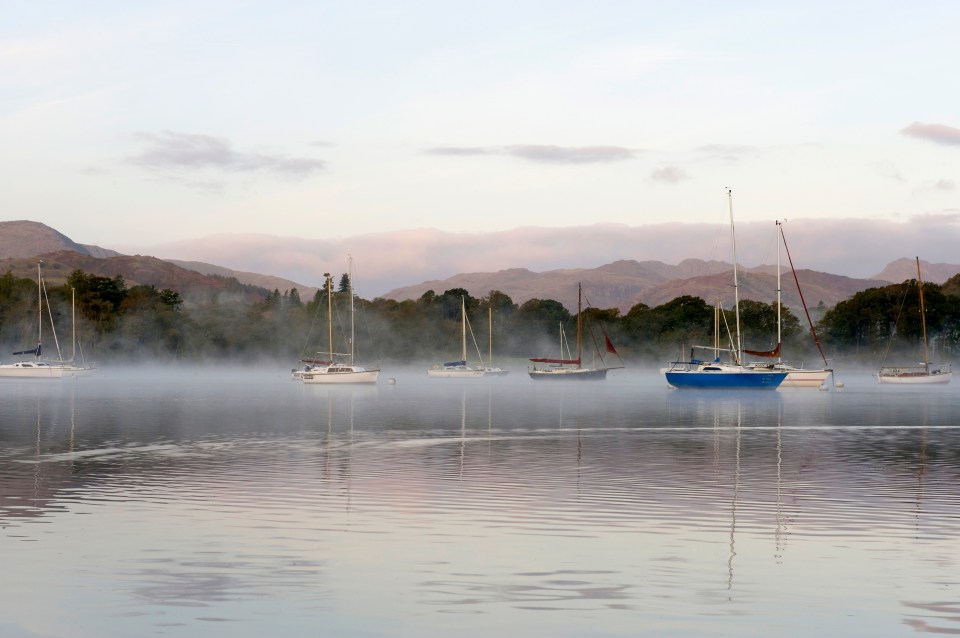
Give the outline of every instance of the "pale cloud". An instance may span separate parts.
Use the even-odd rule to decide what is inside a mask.
[[[262,172],[278,174],[297,179],[303,179],[326,168],[326,163],[318,159],[290,157],[281,155],[243,152],[235,150],[230,141],[224,138],[199,134],[190,134],[171,131],[163,131],[159,133],[141,133],[136,136],[144,144],[140,152],[126,159],[127,163],[151,170],[207,169],[231,172]]]
[[[738,163],[757,156],[761,150],[757,147],[745,145],[725,144],[709,144],[694,148],[694,152],[698,154],[701,161],[719,161],[729,163]]]
[[[462,156],[485,155],[489,153],[488,149],[480,147],[437,147],[433,148],[427,149],[424,152],[428,154],[458,156]]]
[[[960,145],[960,129],[941,124],[928,124],[919,122],[915,122],[900,131],[902,134],[922,139],[943,145]]]
[[[929,188],[929,190],[951,192],[956,190],[956,184],[952,180],[946,179],[940,179],[933,183]]]
[[[886,160],[871,162],[869,167],[879,176],[902,183],[906,182],[906,180],[901,174],[897,166],[890,161]]]
[[[425,153],[437,155],[460,156],[495,155],[506,155],[540,163],[573,164],[608,163],[633,159],[636,154],[632,149],[616,146],[598,146],[568,147],[553,145],[511,145],[499,147],[437,147],[426,149]]]
[[[684,180],[690,179],[690,176],[681,168],[674,166],[669,166],[654,170],[651,174],[651,180],[658,182],[662,182],[672,184],[676,184]]]
[[[635,155],[630,149],[614,146],[564,147],[549,145],[517,145],[506,147],[506,152],[512,155],[537,162],[582,164],[587,163],[599,163],[614,162],[633,159]]]

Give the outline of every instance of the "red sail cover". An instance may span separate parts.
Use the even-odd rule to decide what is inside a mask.
[[[558,364],[565,365],[580,365],[581,361],[580,359],[572,360],[574,359],[561,359],[539,358],[531,358],[530,361],[540,363]]]
[[[756,351],[744,349],[743,353],[750,355],[761,357],[771,358],[780,356],[781,350],[781,344],[778,343],[777,347],[771,351]]]

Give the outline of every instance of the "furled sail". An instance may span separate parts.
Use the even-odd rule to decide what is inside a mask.
[[[41,353],[41,345],[39,342],[36,349],[13,352],[12,355],[28,355],[33,354],[39,357]]]
[[[540,358],[531,358],[530,361],[537,363],[544,363],[566,365],[580,365],[582,359],[562,359]]]
[[[770,351],[756,351],[744,349],[743,352],[746,354],[754,356],[770,358],[779,357],[781,353],[781,344],[778,343],[775,349]]]

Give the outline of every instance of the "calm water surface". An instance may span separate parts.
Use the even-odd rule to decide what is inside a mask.
[[[670,391],[658,375],[621,372],[599,383],[532,383],[521,370],[497,380],[427,380],[425,370],[387,371],[398,383],[367,388],[303,387],[280,368],[227,372],[208,370],[107,370],[74,382],[0,382],[0,553],[0,637],[227,636],[896,636],[960,633],[960,384],[938,388],[878,388],[867,375],[847,375],[843,389],[744,393]]]

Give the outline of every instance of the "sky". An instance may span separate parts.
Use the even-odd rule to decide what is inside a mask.
[[[233,233],[325,240],[416,229],[436,229],[445,233],[496,233],[522,227],[564,228],[593,224],[722,223],[727,215],[726,187],[733,189],[738,221],[864,219],[904,223],[934,216],[952,228],[960,217],[960,83],[955,82],[960,2],[804,2],[488,1],[337,2],[198,0],[151,3],[11,0],[0,23],[0,170],[4,219],[41,221],[79,242],[109,247],[167,243]]]

